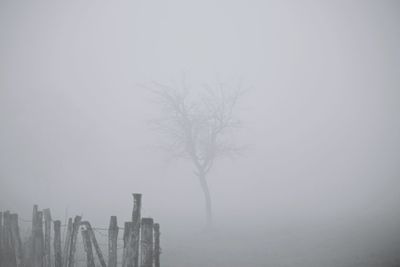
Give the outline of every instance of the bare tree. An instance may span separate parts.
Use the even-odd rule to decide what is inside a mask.
[[[172,86],[156,83],[154,91],[162,108],[162,116],[156,122],[157,130],[166,136],[168,141],[167,150],[177,157],[188,159],[192,163],[195,176],[198,178],[205,199],[206,221],[206,226],[211,227],[213,222],[212,205],[209,187],[207,181],[208,175],[218,157],[227,156],[232,156],[238,153],[239,148],[229,141],[229,133],[239,126],[239,120],[235,117],[233,112],[242,91],[240,85],[233,87],[219,82],[213,86],[205,84],[197,94],[187,86],[184,80],[181,85]]]

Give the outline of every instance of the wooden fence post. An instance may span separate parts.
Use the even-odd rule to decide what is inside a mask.
[[[128,244],[129,234],[131,230],[132,224],[132,222],[125,222],[124,226],[123,239],[124,245],[124,249]]]
[[[95,267],[93,255],[92,244],[90,237],[89,230],[85,229],[82,229],[81,234],[82,232],[83,243],[87,258],[87,267]]]
[[[3,263],[3,212],[0,212],[0,266],[1,266],[5,265]]]
[[[91,239],[92,242],[97,254],[99,260],[102,267],[106,267],[106,264],[102,253],[97,241],[95,234],[91,225],[88,221],[85,221],[81,223],[84,225],[85,225],[90,235]]]
[[[11,214],[10,216],[11,232],[12,242],[14,249],[15,258],[17,267],[21,267],[23,264],[23,252],[22,245],[19,228],[18,223],[18,215],[16,214]]]
[[[69,256],[68,263],[68,267],[74,267],[75,265],[75,257],[76,247],[77,237],[80,225],[81,225],[81,216],[75,216],[73,224],[71,238]]]
[[[155,267],[160,267],[160,256],[161,252],[160,243],[160,227],[158,223],[155,223],[154,226],[154,259]]]
[[[57,267],[62,267],[61,240],[61,222],[60,220],[56,220],[55,222],[54,220],[54,241],[53,245],[54,253],[54,266]]]
[[[62,257],[63,267],[68,267],[69,255],[70,250],[70,246],[72,230],[73,227],[72,218],[69,218],[68,221],[67,228],[67,232],[65,237],[65,241],[63,253]]]
[[[10,264],[10,250],[9,245],[10,247],[8,226],[9,220],[9,211],[5,211],[3,215],[4,219],[3,224],[3,231],[2,238],[3,247],[3,265],[7,266],[8,265]]]
[[[123,239],[123,253],[122,266],[127,266],[127,260],[129,248],[129,238],[133,222],[125,222],[124,226]]]
[[[132,216],[132,226],[129,233],[128,238],[128,243],[126,247],[125,255],[125,259],[123,262],[123,267],[139,267],[139,240],[140,234],[141,212],[141,194],[133,194],[134,203],[133,207]]]
[[[31,252],[32,258],[31,263],[33,267],[42,267],[43,265],[43,255],[44,257],[43,248],[43,213],[40,211],[38,211],[38,206],[34,205],[33,211],[32,222],[32,247]]]
[[[17,266],[16,258],[12,236],[11,215],[9,211],[5,211],[4,214],[3,236],[3,249],[4,247],[3,254],[4,258],[3,259],[4,266],[7,266],[12,267]]]
[[[38,206],[36,205],[33,206],[32,217],[31,236],[31,241],[29,255],[30,261],[33,267],[35,267],[37,266],[35,257],[36,253],[35,250],[36,234],[37,222],[37,218]]]
[[[141,201],[142,195],[137,193],[133,195],[134,201],[134,205],[132,213],[133,231],[132,239],[133,241],[133,253],[134,267],[139,267],[139,240],[140,236],[141,216]]]
[[[141,267],[152,267],[153,265],[153,219],[151,218],[144,218],[142,219],[141,240]]]
[[[109,255],[108,262],[108,267],[117,267],[117,245],[118,233],[119,229],[117,223],[117,217],[115,216],[111,216],[110,221],[110,223],[108,233],[108,250],[109,248],[108,255]]]
[[[51,267],[51,216],[50,209],[44,209],[43,211],[45,222],[45,224],[44,229],[45,227],[44,236],[44,267]]]

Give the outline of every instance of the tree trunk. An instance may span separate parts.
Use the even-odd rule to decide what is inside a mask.
[[[205,201],[206,221],[206,229],[208,229],[212,228],[213,225],[212,210],[211,198],[209,189],[208,184],[206,179],[206,175],[204,172],[200,172],[197,176],[198,176],[202,190],[204,195]]]

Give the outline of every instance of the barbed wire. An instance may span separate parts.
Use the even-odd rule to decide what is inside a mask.
[[[109,229],[110,228],[98,227],[92,227],[92,229],[100,231],[108,231]],[[20,217],[18,217],[19,221],[25,223],[32,223],[32,220],[28,220]],[[65,224],[61,224],[60,227],[67,227],[69,226]],[[126,228],[122,227],[118,227],[118,230],[123,230]],[[51,222],[53,222],[56,220],[51,220]]]
[[[104,239],[109,237],[108,233],[109,229],[104,227],[94,227],[92,226],[93,231],[101,237],[100,240]],[[117,239],[117,245],[116,249],[120,253],[125,249],[123,241],[124,242],[125,242],[124,238],[120,235]],[[27,223],[31,223],[34,221],[18,216],[18,218],[19,222],[29,224]],[[76,245],[80,247],[84,247],[84,242],[82,239],[78,238],[76,240]],[[110,244],[102,242],[97,242],[98,245],[103,248],[107,248]],[[81,262],[85,262],[88,260],[84,257],[80,257],[75,259],[75,261],[81,263]],[[62,224],[59,226],[64,228],[68,227],[68,224]],[[123,227],[118,227],[118,230],[124,231],[126,229]],[[160,247],[158,253],[161,254],[162,252],[161,248]],[[50,222],[55,222],[56,220],[51,219]],[[65,238],[65,233],[64,236]]]
[[[108,240],[109,235],[108,232],[110,229],[105,227],[93,227],[92,225],[93,234],[95,233],[101,237],[99,239],[95,238],[101,242],[97,241],[97,245],[103,250],[103,248],[107,248],[110,244],[101,241]],[[125,244],[126,240],[120,234],[118,238],[117,237],[116,249],[119,255],[123,255],[123,251],[125,248]],[[74,259],[74,261],[80,264],[81,263],[87,262],[87,258],[83,256],[84,254],[80,252]],[[60,223],[60,227],[62,227],[64,232],[63,234],[62,243],[66,242],[65,237],[66,228],[68,228],[67,220],[68,216],[66,216],[64,224]],[[76,241],[76,246],[80,251],[85,245],[85,241],[81,238],[76,238],[75,243]],[[32,224],[33,220],[18,216],[18,222],[26,224]],[[29,227],[24,226],[21,230],[28,234],[30,230]],[[117,227],[117,234],[120,230],[125,231],[125,227]],[[61,220],[54,220],[50,218],[49,222],[53,222],[57,221],[61,222]],[[157,254],[161,254],[161,249],[160,247]],[[122,264],[122,262],[118,260],[118,264]],[[100,259],[96,258],[96,263]],[[80,227],[85,225],[83,224],[78,226]],[[55,238],[52,235],[51,239]],[[108,256],[103,254],[106,258]],[[145,213],[144,209],[141,210]],[[44,217],[42,221],[45,221]],[[155,254],[152,255],[155,257]],[[27,242],[27,240],[23,243]]]

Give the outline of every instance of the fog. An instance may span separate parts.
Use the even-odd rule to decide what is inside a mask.
[[[1,0],[0,7],[0,209],[18,212],[22,219],[30,220],[33,203],[51,209],[53,218],[63,219],[79,214],[98,227],[108,227],[109,215],[117,215],[119,225],[130,218],[133,192],[143,193],[143,216],[152,216],[162,225],[163,266],[361,266],[395,266],[400,263],[399,207],[400,109],[400,4],[395,1],[185,1],[181,0],[157,1],[17,1]],[[211,233],[204,233],[204,198],[190,161],[174,158],[160,147],[162,138],[150,125],[162,112],[148,86],[156,82],[171,85],[181,82],[183,75],[193,91],[202,91],[201,84],[219,81],[235,84],[240,81],[246,89],[235,110],[243,125],[234,132],[234,142],[245,147],[239,157],[218,159],[207,178],[212,198],[215,228]]]

